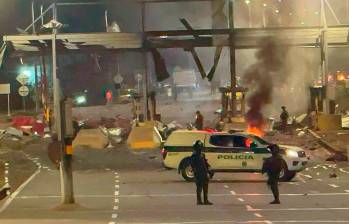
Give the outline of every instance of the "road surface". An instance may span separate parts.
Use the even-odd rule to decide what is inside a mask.
[[[273,198],[265,184],[265,177],[260,174],[242,174],[220,173],[216,174],[209,187],[209,198],[215,204],[210,206],[196,206],[195,187],[193,183],[184,182],[175,170],[167,170],[153,165],[148,167],[144,165],[140,168],[134,167],[134,162],[131,167],[124,166],[120,168],[113,166],[95,169],[80,169],[74,172],[74,187],[77,205],[71,206],[60,206],[60,197],[59,172],[44,159],[27,155],[38,167],[37,172],[8,199],[0,203],[0,224],[35,223],[102,223],[106,224],[139,223],[186,223],[190,224],[213,223],[349,223],[349,165],[345,163],[336,164],[325,162],[312,163],[307,169],[298,175],[294,181],[280,184],[281,199],[282,205],[268,205]],[[335,168],[338,178],[329,178]],[[161,163],[156,159],[154,163]]]

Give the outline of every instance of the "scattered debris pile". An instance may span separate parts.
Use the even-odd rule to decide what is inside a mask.
[[[97,149],[103,149],[107,147],[112,147],[122,143],[126,140],[131,130],[132,124],[131,120],[127,118],[120,115],[118,115],[114,118],[109,118],[103,117],[99,120],[94,119],[82,120],[78,122],[81,126],[81,129],[74,140],[73,145],[74,148],[82,146]]]

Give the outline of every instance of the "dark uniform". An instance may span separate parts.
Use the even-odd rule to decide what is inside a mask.
[[[203,147],[203,143],[200,141],[196,141],[193,147],[194,149],[193,153],[190,160],[194,175],[196,184],[197,202],[198,206],[203,204],[207,205],[211,205],[212,203],[208,201],[208,190],[209,176],[208,178],[209,172],[208,165],[207,161],[201,151]],[[201,194],[203,191],[204,199],[204,204],[201,199]]]
[[[282,169],[283,160],[279,154],[279,147],[276,145],[271,145],[267,148],[269,148],[273,156],[265,160],[263,164],[262,173],[267,173],[268,175],[268,179],[267,183],[270,187],[274,196],[274,201],[270,203],[273,204],[280,204],[279,195],[278,184],[280,173]]]
[[[288,112],[287,111],[285,106],[283,106],[282,109],[282,113],[280,115],[281,123],[281,127],[282,131],[286,132],[287,130],[287,123],[289,116]]]

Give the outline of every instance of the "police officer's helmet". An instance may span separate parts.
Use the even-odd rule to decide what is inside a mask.
[[[272,144],[268,146],[268,149],[273,155],[278,154],[279,154],[280,150],[279,146],[275,144]]]
[[[204,146],[204,143],[200,140],[199,140],[195,141],[195,142],[193,146],[194,150],[199,151],[197,150],[201,150]]]

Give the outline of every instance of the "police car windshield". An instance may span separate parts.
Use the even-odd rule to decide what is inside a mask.
[[[271,144],[262,138],[254,135],[251,135],[252,138],[259,143],[263,145],[269,145]]]

